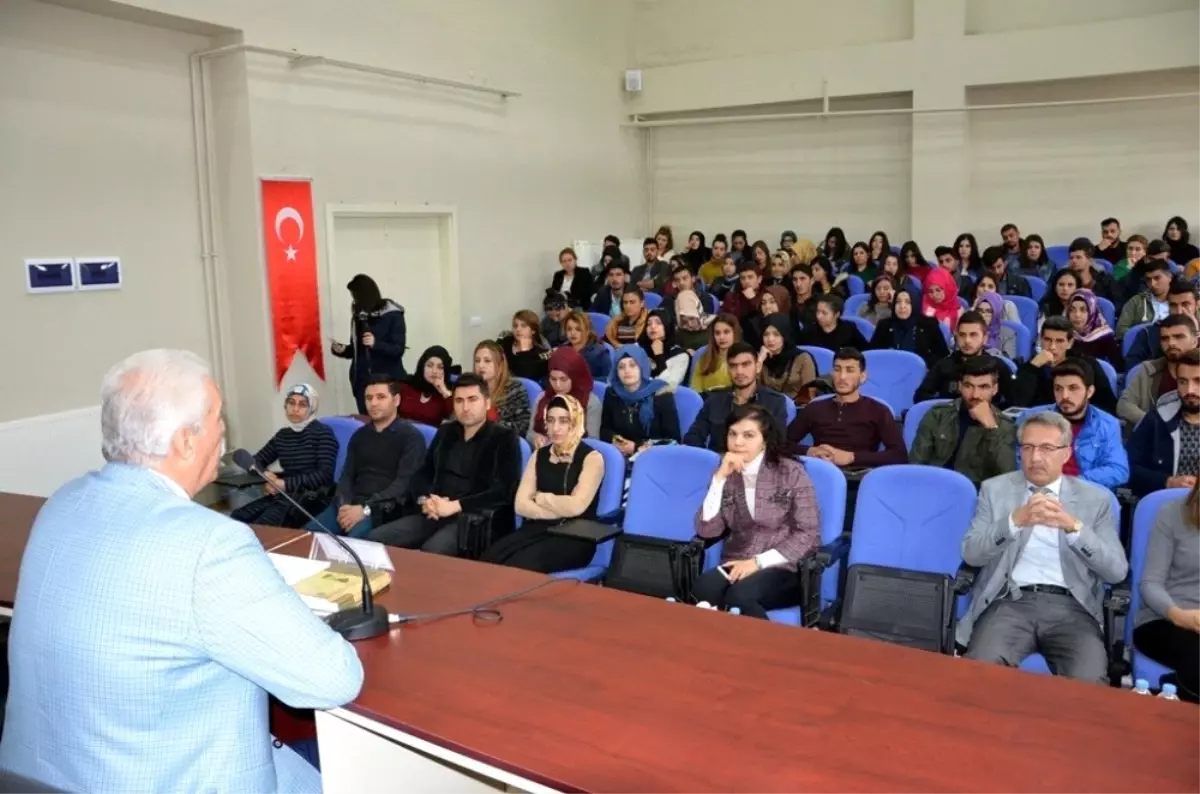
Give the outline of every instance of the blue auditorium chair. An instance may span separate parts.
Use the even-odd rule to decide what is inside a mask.
[[[850,297],[865,293],[865,285],[862,278],[856,275],[850,275],[847,279],[847,292]]]
[[[1014,375],[1016,374],[1018,367],[1015,362],[1003,355],[996,355],[995,357],[1003,363],[1010,371]]]
[[[663,298],[660,294],[653,292],[643,292],[646,310],[653,310],[659,308],[663,302]]]
[[[437,428],[423,423],[413,422],[413,427],[417,429],[424,441],[426,449],[430,447],[437,432]]]
[[[1056,269],[1060,269],[1066,265],[1069,259],[1069,245],[1057,245],[1053,246],[1047,246],[1045,250],[1048,258],[1056,264]]]
[[[321,417],[319,421],[329,427],[338,443],[338,450],[335,465],[334,478],[335,482],[340,478],[344,465],[348,449],[349,440],[353,433],[363,426],[363,422],[352,417],[342,416]]]
[[[923,359],[912,352],[896,350],[869,350],[865,352],[867,374],[868,378],[861,391],[865,395],[880,398],[892,407],[894,414],[898,416],[912,406],[913,395],[926,375],[927,368]]]
[[[947,399],[932,399],[916,403],[910,407],[904,417],[903,434],[906,448],[911,452],[920,423],[927,412],[936,405],[951,402]]]
[[[1002,320],[1002,326],[1011,329],[1014,333],[1016,337],[1017,357],[1023,360],[1030,360],[1033,356],[1033,346],[1034,332],[1022,323],[1006,320]]]
[[[604,381],[593,381],[592,393],[596,398],[602,401],[605,397],[608,386]]]
[[[955,471],[929,466],[907,464],[881,467],[868,473],[860,482],[851,534],[824,548],[817,562],[824,564],[844,559],[848,575],[835,603],[823,614],[822,623],[836,626],[840,632],[890,641],[952,654],[957,605],[953,587],[961,561],[961,543],[975,511],[976,490],[970,480]]]
[[[1131,326],[1126,332],[1122,338],[1121,350],[1123,358],[1128,356],[1137,338],[1140,333],[1157,333],[1154,329],[1154,323],[1145,323]]]
[[[529,401],[531,407],[535,407],[540,399],[544,390],[541,386],[534,381],[526,378],[522,378],[518,377],[517,379],[524,387],[528,397]]]
[[[621,506],[624,489],[625,471],[625,458],[614,445],[595,439],[588,438],[585,443],[600,452],[604,461],[604,475],[598,492],[597,513],[597,520],[606,523],[617,523],[621,517]],[[587,582],[593,582],[602,579],[611,562],[614,540],[610,539],[598,545],[591,561],[584,567],[551,574],[556,578],[567,578]]]
[[[689,430],[702,408],[704,403],[703,398],[695,391],[685,386],[679,386],[674,393],[674,400],[678,416],[681,436]]]
[[[864,318],[856,316],[850,316],[844,312],[841,319],[854,323],[858,328],[863,337],[869,342],[872,338],[875,330],[875,326]]]
[[[1116,314],[1115,305],[1108,299],[1101,297],[1096,297],[1097,305],[1100,312],[1110,328],[1115,330],[1116,326]]]
[[[870,300],[871,295],[867,293],[857,293],[849,296],[844,304],[843,315],[848,318],[852,316],[857,316],[858,309]]]
[[[601,313],[588,311],[587,315],[591,323],[593,331],[599,339],[603,339],[606,330],[610,320],[608,315]]]
[[[1009,296],[1004,296],[1004,299],[1012,302],[1018,310],[1021,324],[1025,326],[1031,334],[1036,334],[1038,330],[1039,304],[1037,300],[1031,298],[1020,296],[1013,295]]]
[[[1120,390],[1118,387],[1118,373],[1111,363],[1106,360],[1097,358],[1095,359],[1107,378],[1114,394],[1120,395]]]
[[[799,349],[808,353],[813,357],[818,375],[827,375],[831,373],[834,353],[826,348],[800,345]]]
[[[830,462],[801,455],[798,459],[804,466],[813,484],[820,516],[820,544],[825,547],[833,543],[842,534],[846,504],[847,486],[845,476],[839,468]],[[819,611],[836,600],[840,566],[836,564],[822,570],[814,570],[820,577],[820,584],[809,595],[809,604],[768,611],[768,620],[793,626],[814,625]],[[808,609],[808,621],[803,617],[806,605]],[[802,570],[807,570],[807,566],[802,566]]]
[[[690,384],[692,375],[695,368],[707,350],[707,345],[702,345],[694,351],[690,359],[683,384]]]
[[[1027,275],[1022,276],[1029,285],[1032,293],[1032,298],[1036,303],[1040,303],[1048,288],[1047,282],[1040,277]]]

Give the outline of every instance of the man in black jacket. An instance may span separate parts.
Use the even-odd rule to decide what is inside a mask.
[[[761,365],[753,347],[745,342],[738,342],[731,346],[727,354],[727,363],[733,387],[712,390],[707,394],[703,407],[683,439],[684,444],[697,447],[706,447],[720,454],[726,451],[728,418],[734,406],[753,402],[763,405],[774,417],[779,428],[787,428],[786,407],[787,398],[778,392],[758,384],[757,377]]]
[[[515,494],[520,478],[520,449],[516,435],[506,427],[487,421],[487,413],[491,406],[487,383],[475,374],[464,374],[454,385],[453,396],[455,421],[441,425],[426,453],[423,465],[413,478],[409,493],[419,508],[419,512],[378,527],[369,534],[369,539],[400,547],[416,549],[451,556],[458,556],[460,528],[469,521],[490,522],[490,541],[513,532]]]
[[[1065,317],[1053,316],[1045,319],[1039,336],[1041,351],[1033,359],[1020,365],[1013,385],[1010,405],[1028,408],[1056,402],[1053,387],[1053,369],[1068,358],[1090,366],[1094,377],[1094,393],[1090,403],[1102,411],[1115,414],[1117,400],[1107,376],[1093,357],[1071,351],[1074,335],[1071,324]]]
[[[425,444],[420,434],[409,422],[398,418],[399,384],[387,375],[373,375],[365,387],[364,398],[370,423],[354,432],[347,445],[347,453],[338,483],[334,502],[316,518],[320,526],[332,531],[340,529],[351,537],[361,538],[404,506],[412,478],[420,466]],[[311,521],[306,529],[319,531]]]
[[[958,349],[934,364],[914,394],[913,403],[934,399],[953,399],[959,396],[959,387],[963,374],[963,367],[966,360],[979,356],[990,355],[985,349],[987,324],[978,312],[969,311],[962,314],[955,330]],[[994,402],[1002,410],[1008,406],[1012,384],[1012,376],[1006,365],[1002,365],[999,374],[998,390]]]
[[[1094,249],[1088,238],[1077,238],[1070,244],[1068,266],[1076,274],[1079,287],[1091,290],[1097,296],[1116,303],[1120,298],[1111,275],[1104,269],[1094,265]]]
[[[996,281],[997,287],[997,292],[1003,295],[1012,295],[1024,297],[1032,297],[1032,291],[1030,285],[1017,271],[1015,267],[1010,268],[1008,258],[1005,249],[999,246],[994,246],[985,250],[982,257],[983,265],[992,275]]]

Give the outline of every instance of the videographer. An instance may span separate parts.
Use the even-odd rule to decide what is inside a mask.
[[[352,297],[352,328],[351,341],[347,344],[335,341],[330,345],[333,355],[351,360],[349,377],[359,413],[366,414],[364,394],[368,379],[373,375],[387,375],[399,382],[406,374],[402,359],[406,348],[406,321],[403,307],[391,300],[383,298],[375,281],[367,275],[358,274],[346,285]]]

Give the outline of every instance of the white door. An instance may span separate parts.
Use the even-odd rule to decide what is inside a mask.
[[[358,272],[369,275],[376,281],[383,295],[404,307],[407,329],[407,350],[403,359],[406,369],[411,372],[422,352],[432,344],[446,345],[453,357],[459,352],[451,348],[449,331],[458,323],[458,300],[453,300],[446,288],[449,258],[447,247],[447,220],[439,217],[335,216],[330,257],[330,293],[332,304],[332,336],[344,342],[350,330],[350,298],[345,286]],[[339,413],[354,413],[355,407],[349,384],[347,360],[334,358],[334,365],[328,375],[328,386],[335,395]]]

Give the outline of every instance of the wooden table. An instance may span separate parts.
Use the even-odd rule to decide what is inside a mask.
[[[340,711],[377,738],[411,737],[426,753],[463,758],[508,784],[568,791],[901,791],[1196,791],[1200,789],[1199,710],[1111,689],[893,646],[698,609],[565,581],[502,608],[503,623],[487,626],[461,617],[396,629],[388,637],[357,644],[368,677],[359,699]],[[462,607],[542,580],[538,574],[394,549],[394,584],[379,600],[391,611],[408,614]],[[0,494],[0,602],[12,601],[17,561],[39,500]],[[297,535],[288,530],[259,529],[268,548]],[[321,734],[327,788],[338,761]],[[307,543],[297,542],[283,550],[307,554]],[[404,777],[393,777],[389,786],[406,788]]]

